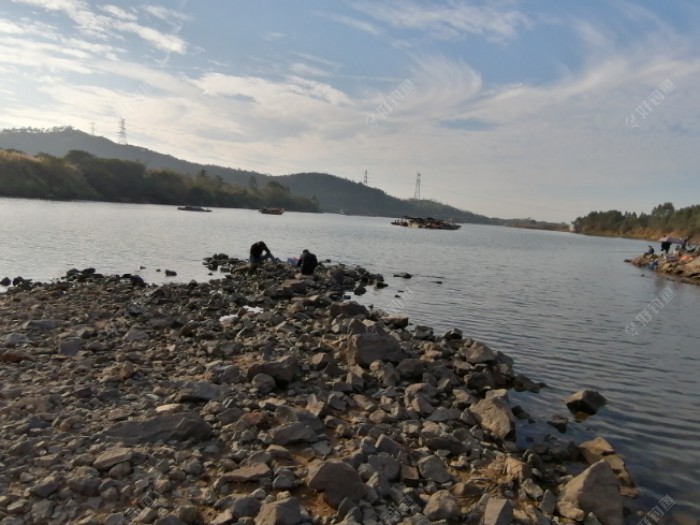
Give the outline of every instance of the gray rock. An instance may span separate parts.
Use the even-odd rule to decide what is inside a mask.
[[[484,511],[483,525],[509,525],[513,519],[513,504],[508,500],[501,498],[489,498]]]
[[[341,303],[335,303],[331,305],[330,310],[330,317],[336,317],[342,315],[354,317],[355,316],[361,315],[366,317],[368,315],[368,311],[365,306],[359,304],[355,302],[345,302]]]
[[[222,387],[206,381],[201,381],[199,382],[189,383],[184,387],[182,392],[178,394],[177,401],[181,403],[186,402],[193,402],[208,401],[218,399],[223,396],[223,391]]]
[[[285,387],[295,379],[299,372],[299,366],[295,357],[291,356],[287,356],[277,361],[252,364],[248,369],[246,373],[248,379],[252,379],[258,374],[266,374],[272,377],[278,386]]]
[[[15,333],[8,333],[4,338],[4,343],[8,346],[17,346],[29,343],[29,338],[25,334]]]
[[[390,336],[382,335],[362,334],[348,335],[346,350],[346,357],[348,364],[355,365],[369,366],[373,361],[388,361],[394,363],[399,362],[406,357],[397,340]]]
[[[168,515],[157,519],[154,523],[154,525],[189,525],[178,517],[173,515]]]
[[[470,409],[471,413],[475,416],[481,427],[495,437],[501,440],[505,440],[514,436],[515,430],[515,418],[509,406],[505,390],[496,390],[488,393],[487,397],[474,405]]]
[[[456,340],[461,340],[463,336],[463,332],[460,329],[454,328],[444,334],[443,338],[449,341]]]
[[[99,492],[99,487],[102,480],[98,477],[86,475],[77,475],[69,477],[66,481],[69,488],[78,494],[87,497],[97,496]]]
[[[400,474],[400,465],[394,457],[387,453],[380,453],[378,454],[369,456],[368,461],[369,464],[388,481],[394,481],[398,479]]]
[[[209,525],[233,525],[238,521],[231,509],[226,509],[213,518]]]
[[[604,459],[595,463],[570,481],[562,488],[558,505],[559,513],[566,517],[577,515],[576,509],[592,513],[600,520],[603,525],[623,525],[623,502],[619,487],[619,483],[609,464]]]
[[[82,350],[83,346],[83,340],[79,338],[75,337],[67,337],[59,340],[59,353],[68,356],[74,356]]]
[[[357,472],[347,463],[335,460],[323,461],[317,465],[310,471],[308,486],[312,489],[324,492],[324,496],[327,502],[336,509],[339,506],[343,499],[347,498],[354,502],[359,502],[366,494],[367,488]]]
[[[282,446],[295,443],[303,443],[301,442],[312,443],[318,441],[318,437],[312,428],[301,422],[294,422],[276,427],[270,431],[272,435],[273,444],[282,445]]]
[[[115,447],[104,452],[97,457],[93,463],[94,467],[100,470],[107,470],[120,463],[132,461],[133,456],[133,452],[131,448]]]
[[[245,482],[256,481],[265,477],[271,477],[272,473],[269,466],[263,463],[257,463],[237,469],[223,475],[221,479],[226,482]]]
[[[260,502],[254,497],[250,495],[236,495],[233,502],[230,507],[230,509],[235,517],[239,518],[242,517],[255,517],[261,508]]]
[[[263,373],[257,373],[252,379],[252,384],[263,396],[273,391],[277,386],[275,381],[273,377],[267,374]]]
[[[581,390],[568,397],[565,403],[571,412],[576,413],[595,414],[600,408],[606,404],[607,400],[599,392],[592,390]]]
[[[557,429],[561,433],[566,432],[569,420],[564,416],[558,415],[554,415],[546,422],[550,425]]]
[[[281,500],[263,504],[258,515],[255,520],[255,525],[298,525],[304,521],[304,513],[300,504],[296,498],[289,498]]]
[[[431,521],[442,520],[455,520],[459,518],[461,513],[459,505],[456,498],[446,490],[440,490],[431,495],[428,502],[423,510],[423,514]]]
[[[450,475],[442,461],[438,456],[431,455],[420,459],[417,465],[421,475],[423,478],[434,481],[438,483],[445,483],[453,479],[451,475]]]
[[[548,488],[544,493],[539,507],[541,511],[545,514],[545,516],[551,517],[556,509],[556,497]]]
[[[279,406],[275,411],[275,416],[283,423],[289,423],[300,422],[317,432],[321,431],[324,427],[324,424],[315,412],[321,413],[324,405],[318,401],[315,395],[311,395],[307,401],[307,407],[310,410],[306,410],[286,405]]]
[[[376,450],[380,452],[386,452],[390,454],[395,457],[397,457],[401,454],[406,452],[406,447],[393,439],[383,434],[377,439],[376,446]]]
[[[409,318],[405,316],[397,315],[389,315],[381,318],[382,321],[387,325],[398,329],[405,328],[409,322]]]
[[[190,412],[163,414],[144,420],[130,420],[117,423],[102,433],[104,437],[117,438],[128,444],[160,441],[184,441],[190,439],[197,441],[208,439],[212,434],[212,427],[197,414]]]
[[[496,363],[496,354],[488,347],[481,343],[476,343],[466,350],[466,360],[471,364],[492,363]]]
[[[60,486],[59,482],[55,476],[51,475],[43,479],[30,488],[30,493],[38,497],[42,498],[46,498],[56,491]]]

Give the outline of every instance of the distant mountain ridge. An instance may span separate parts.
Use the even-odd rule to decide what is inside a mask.
[[[504,224],[502,220],[487,217],[429,200],[400,199],[387,194],[382,190],[325,173],[302,173],[278,176],[272,176],[248,170],[194,163],[137,146],[118,144],[103,137],[95,136],[66,126],[47,130],[32,128],[7,129],[0,131],[0,148],[17,150],[34,155],[41,153],[62,157],[72,150],[84,151],[99,157],[142,162],[148,169],[166,169],[194,176],[204,170],[211,177],[220,177],[227,182],[245,187],[253,184],[261,186],[272,180],[288,187],[293,194],[309,198],[316,197],[320,204],[320,210],[324,212],[393,217],[406,215],[415,216],[430,216],[464,222],[490,224]]]

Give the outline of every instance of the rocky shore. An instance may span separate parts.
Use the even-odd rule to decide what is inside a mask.
[[[650,269],[658,273],[668,275],[683,282],[700,285],[700,256],[697,254],[683,254],[679,256],[666,256],[662,254],[654,254],[650,255],[641,255],[631,259],[624,260],[639,267]]]
[[[543,386],[516,372],[510,357],[454,330],[436,335],[430,327],[409,325],[409,318],[369,308],[349,300],[348,291],[384,284],[383,278],[359,268],[325,267],[311,277],[298,275],[290,265],[269,265],[249,276],[242,263],[220,255],[204,261],[213,270],[225,270],[224,278],[205,283],[148,285],[136,275],[103,276],[90,269],[71,271],[57,282],[39,283],[19,279],[0,299],[0,525],[120,525],[145,522],[160,525],[441,524],[461,523],[486,525],[574,523],[622,525],[635,488],[622,460],[602,438],[579,444],[563,439],[522,447],[515,439],[517,429],[536,420],[509,401],[508,389],[536,392]],[[596,392],[584,391],[567,400],[571,411],[593,413],[606,401]],[[565,437],[567,417],[549,421]]]

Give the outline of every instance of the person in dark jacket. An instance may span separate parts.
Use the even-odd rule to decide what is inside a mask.
[[[313,275],[315,269],[319,264],[316,256],[308,250],[304,249],[296,265],[301,268],[301,273],[304,275]]]
[[[263,241],[259,241],[250,246],[250,256],[249,261],[251,270],[256,268],[266,260],[269,259],[274,261],[276,259]]]

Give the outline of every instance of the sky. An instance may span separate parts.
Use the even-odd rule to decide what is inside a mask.
[[[301,172],[322,172],[361,182],[367,170],[368,184],[402,198],[414,197],[417,173],[421,174],[420,196],[493,217],[570,221],[593,210],[647,211],[668,200],[678,207],[700,203],[700,88],[700,3],[696,0],[641,1],[581,0],[442,0],[266,0],[248,1],[208,0],[119,1],[73,0],[1,0],[0,15],[0,128],[70,126],[118,141],[120,119],[125,119],[127,142],[184,159],[278,175]]]

